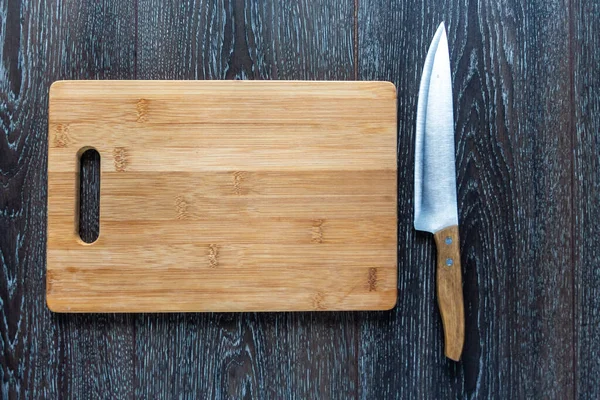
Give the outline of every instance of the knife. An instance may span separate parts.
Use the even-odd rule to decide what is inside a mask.
[[[460,359],[464,342],[464,316],[456,187],[453,107],[452,86],[448,45],[445,27],[443,21],[436,32],[427,54],[420,84],[417,113],[415,156],[414,225],[416,230],[433,233],[437,250],[436,288],[437,298],[443,325],[446,357],[456,361]]]

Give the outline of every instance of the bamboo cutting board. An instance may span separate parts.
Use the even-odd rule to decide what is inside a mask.
[[[304,310],[387,310],[395,305],[397,293],[397,222],[396,93],[393,84],[380,82],[189,81],[59,81],[50,88],[49,109],[47,285],[47,305],[55,312],[299,311]],[[101,162],[99,238],[92,244],[84,243],[78,236],[79,156],[87,147],[99,151]]]

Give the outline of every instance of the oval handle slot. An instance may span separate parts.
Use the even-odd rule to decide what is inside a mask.
[[[82,241],[86,243],[93,243],[98,239],[100,230],[100,155],[96,149],[88,149],[81,154],[79,162],[79,205],[78,232]]]

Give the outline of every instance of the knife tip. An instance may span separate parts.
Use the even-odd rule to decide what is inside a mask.
[[[438,31],[443,31],[445,34],[446,29],[445,28],[445,23],[443,20],[438,27],[437,30]]]

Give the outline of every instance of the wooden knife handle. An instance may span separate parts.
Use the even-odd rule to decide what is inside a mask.
[[[464,342],[465,325],[460,254],[459,227],[455,225],[442,229],[434,234],[437,251],[437,297],[443,325],[445,342],[445,356],[455,361],[460,360]]]

